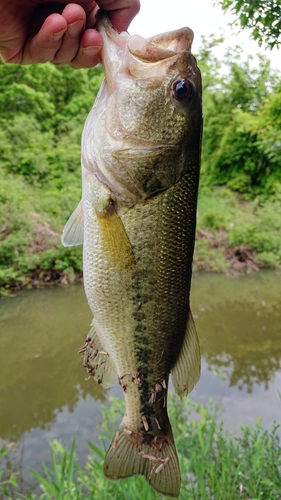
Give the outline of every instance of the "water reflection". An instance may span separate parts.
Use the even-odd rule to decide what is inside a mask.
[[[85,383],[85,373],[81,366],[81,361],[76,349],[82,344],[91,320],[91,315],[87,306],[82,286],[75,286],[67,289],[58,288],[32,291],[23,293],[13,298],[3,298],[0,303],[0,364],[1,368],[0,385],[0,435],[10,440],[18,439],[22,433],[35,427],[48,428],[57,419],[57,413],[67,406],[69,413],[73,411],[79,399],[83,399],[89,394],[97,400],[105,400],[105,391],[99,386],[93,383]]]
[[[235,386],[250,393],[254,384],[262,384],[267,389],[276,372],[281,369],[281,310],[280,306],[281,288],[280,276],[269,272],[264,272],[258,274],[238,279],[227,279],[223,276],[217,275],[196,275],[193,284],[192,295],[193,311],[196,318],[197,329],[199,334],[202,354],[210,370],[220,370],[225,374],[230,387]]]
[[[24,292],[13,298],[3,298],[0,302],[0,438],[19,442],[19,451],[15,453],[15,469],[19,470],[21,460],[24,468],[33,467],[50,456],[46,439],[59,438],[67,447],[76,435],[78,457],[87,458],[87,440],[97,441],[100,401],[106,400],[107,392],[91,380],[87,382],[77,351],[83,343],[91,321],[91,314],[87,305],[82,285],[67,288],[54,288]],[[212,274],[195,274],[192,287],[192,307],[200,340],[203,359],[201,379],[192,394],[192,398],[205,404],[211,395],[226,408],[225,421],[231,426],[235,422],[253,424],[256,417],[262,413],[265,425],[271,426],[274,419],[281,415],[277,389],[281,386],[281,277],[272,272],[264,272],[238,279]],[[215,369],[225,376],[225,380],[221,381],[212,374]],[[121,396],[119,385],[113,391]]]

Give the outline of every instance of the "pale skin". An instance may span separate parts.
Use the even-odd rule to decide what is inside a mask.
[[[102,37],[95,29],[96,14],[99,8],[106,10],[114,27],[119,31],[127,30],[131,21],[138,12],[140,7],[139,0],[100,0],[96,2],[91,0],[76,0],[76,3],[71,3],[67,0],[61,0],[55,3],[48,0],[0,0],[0,56],[5,63],[30,64],[42,63],[50,61],[57,65],[68,64],[77,69],[95,66],[100,60],[100,52],[103,42]]]

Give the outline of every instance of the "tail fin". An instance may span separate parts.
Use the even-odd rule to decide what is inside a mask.
[[[113,440],[105,458],[104,469],[105,476],[113,480],[127,477],[138,474],[143,475],[155,490],[164,495],[172,497],[178,497],[180,492],[180,485],[181,481],[179,465],[171,427],[170,428],[167,435],[155,437],[149,444],[145,443],[145,437],[138,433],[129,430],[121,425]]]

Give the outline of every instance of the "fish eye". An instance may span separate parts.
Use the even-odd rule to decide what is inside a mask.
[[[171,87],[171,94],[176,100],[180,102],[184,102],[189,100],[193,97],[194,91],[193,85],[192,84],[189,80],[182,78],[178,78],[178,79],[174,81]]]

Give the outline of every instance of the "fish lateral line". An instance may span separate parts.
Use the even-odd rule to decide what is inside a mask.
[[[163,349],[160,356],[159,360],[154,364],[152,364],[152,366],[153,368],[157,366],[161,361],[163,357],[165,350],[166,349]]]
[[[153,404],[162,400],[163,400],[163,408],[165,408],[167,403],[167,387],[165,379],[164,381],[163,379],[162,383],[156,383],[154,387],[149,387],[150,392],[149,403]]]

